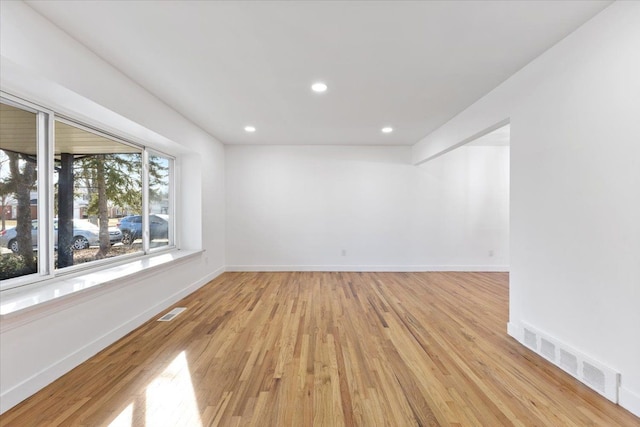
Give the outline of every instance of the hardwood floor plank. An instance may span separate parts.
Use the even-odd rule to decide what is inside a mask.
[[[177,304],[188,309],[171,322],[150,321],[0,417],[1,426],[106,426],[115,420],[130,426],[410,426],[640,426],[640,419],[608,401],[507,336],[508,300],[508,275],[504,273],[329,273],[311,272],[251,273],[225,273]]]

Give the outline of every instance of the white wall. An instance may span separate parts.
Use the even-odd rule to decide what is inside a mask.
[[[502,270],[508,269],[508,147],[464,147],[419,167],[410,164],[411,147],[275,146],[226,146],[227,242],[228,269],[235,270]]]
[[[509,117],[511,121],[511,246],[510,331],[520,339],[523,325],[527,324],[621,373],[620,404],[640,416],[640,77],[640,2],[619,2],[612,5],[476,103],[414,147],[413,160],[417,163]]]
[[[138,86],[21,2],[3,2],[0,28],[0,74],[2,90],[55,109],[91,124],[178,156],[180,179],[177,191],[178,209],[182,219],[178,224],[181,247],[188,249],[205,249],[204,254],[183,260],[173,268],[161,268],[110,287],[2,320],[0,336],[0,411],[4,411],[139,325],[223,271],[225,263],[224,148],[220,143]]]

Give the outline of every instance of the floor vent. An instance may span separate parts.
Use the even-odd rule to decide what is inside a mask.
[[[186,307],[177,307],[175,308],[158,319],[158,321],[162,321],[165,322],[173,320],[174,318],[182,312],[186,310]]]
[[[618,403],[618,391],[620,380],[620,374],[613,369],[591,358],[574,348],[524,323],[521,330],[519,339],[523,344],[590,387],[614,403]]]

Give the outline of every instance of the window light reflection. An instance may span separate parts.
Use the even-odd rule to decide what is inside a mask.
[[[146,418],[144,427],[172,427],[179,426],[202,427],[202,424],[185,352],[183,351],[168,365],[166,369],[151,382],[146,388],[146,395],[142,402],[146,401],[146,407],[144,413]],[[134,427],[133,415],[135,410],[134,405],[139,403],[132,402],[110,423],[108,427]],[[138,420],[135,427],[140,425]]]
[[[131,403],[110,423],[108,427],[132,427],[133,419],[133,403]]]
[[[183,351],[176,357],[166,369],[147,386],[146,393],[146,426],[176,426],[180,425],[202,427],[199,411],[191,379],[190,372],[185,352]]]

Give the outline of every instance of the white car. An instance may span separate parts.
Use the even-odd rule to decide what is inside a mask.
[[[77,250],[89,248],[91,246],[99,245],[99,227],[86,220],[73,219],[73,230],[72,249]],[[16,228],[10,228],[0,232],[0,246],[6,247],[15,253],[19,251]],[[32,242],[34,249],[37,249],[37,240],[38,220],[32,220]],[[58,232],[57,220],[54,220],[54,244],[57,248]]]

